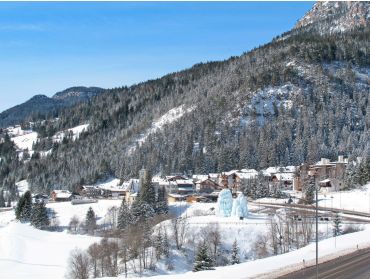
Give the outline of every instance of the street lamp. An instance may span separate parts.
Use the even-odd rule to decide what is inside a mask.
[[[316,178],[315,177],[317,174],[315,170],[311,170],[313,171],[309,171],[308,174],[309,176],[313,176],[315,184],[316,203],[315,215],[316,217],[316,254],[316,278],[318,279],[319,272],[318,265],[318,187],[316,182]]]

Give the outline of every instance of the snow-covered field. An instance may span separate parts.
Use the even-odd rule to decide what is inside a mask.
[[[11,139],[19,149],[23,150],[28,149],[28,150],[31,154],[33,144],[37,141],[38,134],[36,133],[38,132],[29,132],[29,133],[11,138]]]
[[[119,207],[121,204],[121,200],[108,199],[106,200],[100,200],[96,203],[81,204],[73,205],[69,202],[51,202],[46,205],[48,209],[49,208],[54,210],[59,221],[59,225],[64,227],[68,226],[70,221],[73,216],[77,216],[80,221],[84,221],[86,217],[86,213],[91,206],[96,215],[98,224],[102,224],[106,222],[105,217],[107,213],[109,208],[114,206]]]
[[[360,189],[356,189],[348,191],[334,192],[327,193],[326,195],[323,194],[319,195],[319,199],[324,199],[318,202],[320,206],[322,206],[348,210],[370,213],[370,183],[367,184]]]
[[[70,252],[77,246],[80,248],[86,248],[92,243],[99,239],[88,236],[76,235],[72,235],[65,232],[50,232],[38,230],[28,225],[15,222],[11,222],[6,227],[0,228],[0,278],[31,278],[35,279],[46,278],[64,278],[67,267],[67,262]]]
[[[82,125],[81,125],[68,129],[67,130],[58,132],[52,137],[54,142],[61,142],[68,132],[72,134],[72,139],[74,140],[78,139],[79,135],[83,132],[88,130],[89,124],[84,124]]]

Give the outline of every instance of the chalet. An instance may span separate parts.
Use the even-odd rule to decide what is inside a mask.
[[[187,195],[178,194],[172,193],[173,194],[168,194],[167,197],[169,203],[179,202],[186,201],[187,197]]]
[[[305,164],[300,166],[298,171],[299,175],[296,180],[295,185],[295,189],[301,191],[303,188],[304,183],[310,176],[314,176],[316,184],[321,187],[331,191],[338,191],[344,187],[343,181],[346,167],[348,163],[348,159],[344,159],[344,156],[339,156],[337,161],[331,162],[329,159],[323,158],[320,161],[313,165],[309,165]]]
[[[53,190],[50,195],[52,200],[56,202],[69,201],[71,201],[73,196],[71,192],[67,190]]]
[[[296,170],[297,170],[295,166],[287,166],[285,167],[270,167],[265,170],[263,170],[263,175],[268,179],[269,183],[270,191],[278,189],[281,190],[293,190],[295,185]]]
[[[194,192],[194,185],[193,180],[189,179],[183,180],[185,179],[175,180],[176,186],[174,189],[174,191],[178,194],[184,194],[182,195],[190,194]]]
[[[82,197],[83,196],[90,198],[97,198],[102,196],[103,194],[103,192],[101,188],[97,186],[82,186],[79,191],[79,193]]]
[[[205,178],[207,179],[197,181],[195,185],[196,185],[196,190],[197,192],[202,194],[205,193],[211,193],[218,190],[221,190],[222,188],[220,185],[211,179],[209,178]]]

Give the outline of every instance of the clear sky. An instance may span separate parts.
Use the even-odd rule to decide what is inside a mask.
[[[109,88],[136,83],[189,67],[196,63],[224,59],[242,53],[267,42],[277,35],[289,30],[312,6],[314,2],[84,2],[0,2],[0,112],[25,101],[36,94],[44,94],[50,96],[59,91],[72,86],[97,86]]]

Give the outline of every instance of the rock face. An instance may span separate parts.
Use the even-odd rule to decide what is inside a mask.
[[[327,1],[323,2],[317,2],[313,7],[295,26],[296,29],[310,25],[321,25],[316,27],[320,32],[321,34],[326,33],[344,32],[352,29],[355,27],[368,27],[370,19],[370,2],[336,2]]]

